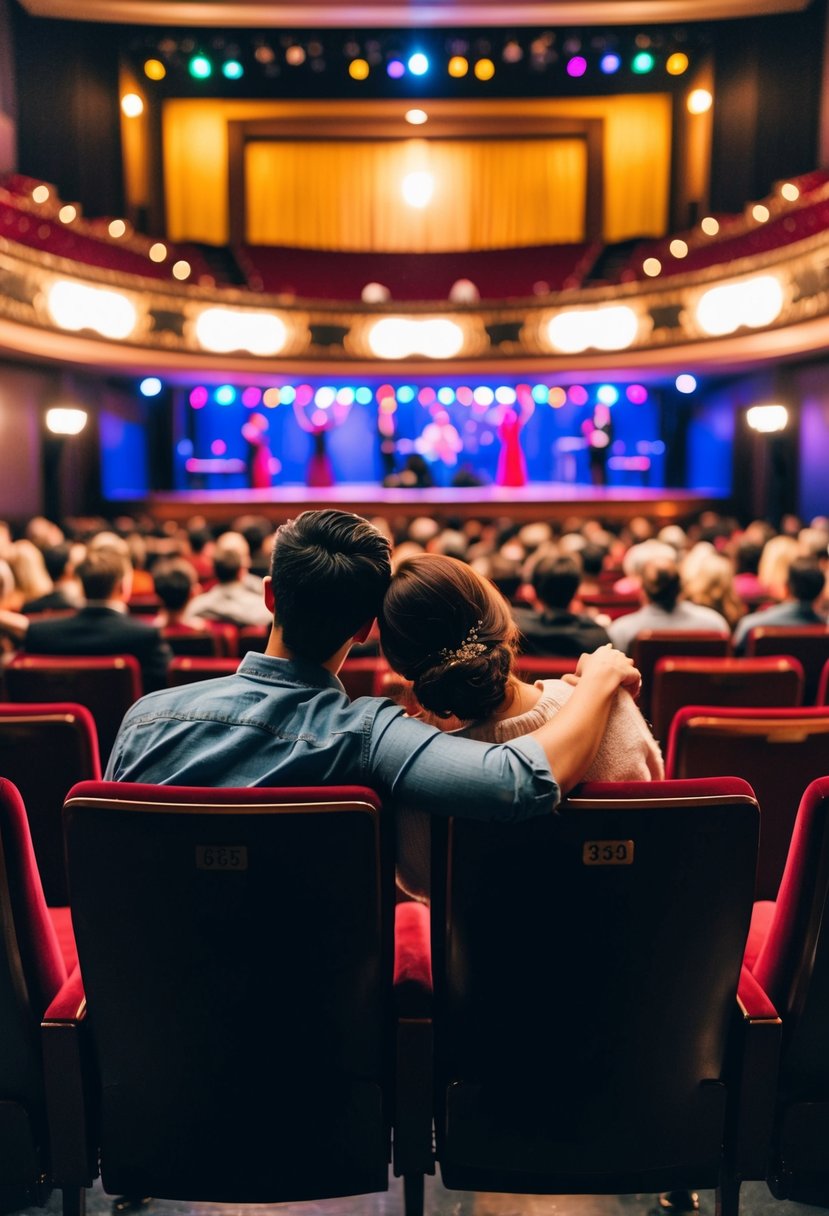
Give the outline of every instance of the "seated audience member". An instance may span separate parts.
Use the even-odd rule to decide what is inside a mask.
[[[132,653],[140,662],[145,690],[156,689],[164,685],[171,652],[155,627],[131,617],[126,606],[130,593],[130,570],[128,562],[113,549],[102,548],[88,552],[77,571],[85,596],[84,606],[71,616],[57,616],[35,621],[16,613],[0,612],[0,628],[18,640],[22,650],[32,654],[101,656]]]
[[[49,592],[24,603],[21,611],[27,614],[72,610],[78,608],[83,600],[82,589],[71,560],[73,547],[70,543],[63,541],[59,544],[43,550],[43,558],[46,570],[52,581],[53,589]]]
[[[734,556],[735,565],[734,588],[737,595],[744,601],[756,600],[768,594],[760,581],[758,574],[759,563],[762,552],[762,545],[744,534],[738,543]]]
[[[459,734],[488,743],[503,743],[520,737],[553,719],[574,694],[574,688],[563,680],[540,680],[532,685],[522,682],[512,671],[519,635],[507,604],[489,583],[459,561],[426,554],[399,565],[386,594],[380,616],[381,642],[392,669],[412,682],[415,699],[433,719],[465,724]],[[628,691],[618,690],[598,750],[583,775],[587,780],[616,781],[662,779],[664,772],[660,751]],[[429,816],[418,808],[402,805],[398,817],[398,870],[400,883],[406,891],[420,899],[428,895]],[[566,561],[568,585],[578,580],[578,570],[570,559],[554,559],[556,565]]]
[[[765,626],[790,626],[826,624],[826,618],[817,609],[823,596],[825,583],[824,574],[816,560],[806,557],[797,557],[790,565],[787,578],[787,596],[785,601],[742,617],[734,632],[733,645],[736,653],[743,653],[746,647],[748,633],[753,628]]]
[[[781,601],[787,597],[787,582],[790,565],[800,553],[797,541],[791,536],[778,535],[772,537],[764,545],[758,567],[758,576],[764,592],[768,594],[770,599]]]
[[[375,788],[385,799],[439,813],[508,821],[553,811],[562,793],[583,778],[598,750],[618,688],[638,689],[641,678],[628,659],[608,647],[582,659],[580,680],[562,713],[526,736],[498,746],[453,737],[405,715],[401,708],[382,698],[349,699],[336,676],[354,641],[365,638],[380,608],[391,575],[389,541],[363,519],[338,510],[309,511],[279,528],[264,593],[274,617],[265,654],[247,653],[234,675],[156,692],[138,701],[126,714],[107,768],[107,779],[202,786],[239,786],[361,784]]]
[[[52,580],[49,576],[41,550],[30,540],[24,539],[13,542],[8,559],[14,574],[17,591],[17,605],[22,612],[24,604],[50,594],[54,591]]]
[[[607,547],[598,543],[588,541],[580,552],[582,566],[581,575],[577,597],[601,595],[604,589],[600,579],[608,551]]]
[[[163,606],[152,622],[157,628],[180,627],[201,631],[208,627],[202,618],[192,617],[185,622],[184,615],[190,601],[194,596],[197,583],[196,572],[190,563],[183,559],[171,559],[166,561],[158,562],[153,569],[153,581],[154,591]]]
[[[607,631],[591,616],[571,611],[571,604],[579,588],[581,577],[580,564],[572,557],[541,556],[532,569],[531,581],[535,600],[535,608],[514,608],[513,615],[521,635],[520,650],[525,654],[567,657],[577,657],[584,652],[591,652],[610,642]]]
[[[613,586],[613,593],[620,596],[637,594],[641,591],[642,573],[647,563],[654,561],[676,561],[676,552],[673,547],[657,540],[646,540],[634,545],[625,552],[622,562],[623,576]]]
[[[248,544],[241,534],[229,532],[222,535],[216,543],[213,561],[216,584],[191,600],[183,616],[184,623],[200,618],[230,623],[239,627],[268,626],[273,618],[264,601],[261,580],[249,574],[250,559]]]
[[[664,559],[648,562],[643,571],[641,593],[644,599],[644,606],[609,623],[608,630],[613,645],[626,653],[630,653],[637,635],[644,631],[707,631],[730,635],[730,628],[724,617],[712,609],[692,603],[680,598],[682,589],[679,573],[675,561]]]
[[[732,629],[746,612],[746,606],[735,592],[733,568],[730,559],[710,548],[694,563],[692,571],[686,576],[684,562],[682,568],[682,580],[685,598],[688,602],[714,609],[724,617]]]

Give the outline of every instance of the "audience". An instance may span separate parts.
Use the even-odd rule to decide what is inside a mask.
[[[821,601],[824,590],[824,575],[817,561],[808,557],[796,557],[790,564],[786,578],[786,597],[782,602],[743,617],[736,627],[733,640],[734,653],[740,654],[745,651],[749,631],[762,626],[789,626],[826,624],[826,617],[817,611],[817,605]]]
[[[577,657],[584,652],[591,652],[610,641],[607,631],[590,615],[572,612],[572,602],[578,591],[581,579],[581,565],[572,556],[542,556],[532,567],[531,582],[535,604],[530,608],[515,607],[513,614],[521,636],[521,651],[528,654],[568,657]]]
[[[571,684],[561,680],[538,681],[532,686],[521,681],[512,669],[520,638],[508,605],[491,584],[460,561],[428,553],[401,563],[393,576],[379,617],[382,648],[393,670],[412,682],[415,699],[432,721],[459,726],[464,737],[497,744],[516,739],[552,720],[575,693]],[[646,780],[665,776],[659,749],[628,691],[618,690],[598,749],[583,775],[585,779],[611,781]],[[403,804],[398,807],[398,877],[402,888],[417,898],[428,898],[429,817],[417,807]],[[558,558],[552,564],[567,565],[561,576],[570,585],[578,585],[578,567],[570,558]]]
[[[213,569],[217,584],[192,599],[183,615],[184,623],[200,619],[226,622],[241,627],[269,626],[272,616],[265,604],[262,593],[262,580],[250,574],[250,551],[246,540],[239,532],[226,532],[216,542],[213,558]]]
[[[679,572],[675,561],[664,558],[649,561],[642,570],[641,585],[644,606],[637,611],[618,618],[609,625],[608,632],[614,646],[626,653],[631,653],[636,638],[642,631],[707,631],[730,635],[730,628],[725,618],[713,609],[688,602],[681,598],[682,588]]]

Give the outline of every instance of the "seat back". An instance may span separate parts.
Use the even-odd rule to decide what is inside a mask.
[[[240,661],[234,658],[175,656],[168,665],[167,678],[168,686],[174,687],[202,680],[215,678],[236,673]]]
[[[805,678],[804,704],[815,704],[822,667],[829,659],[829,625],[794,626],[793,627],[771,626],[756,627],[748,632],[746,644],[746,654],[750,656],[771,655],[789,655],[798,659],[803,666]]]
[[[382,691],[384,678],[389,669],[385,658],[367,656],[346,658],[338,674],[350,699],[354,700],[362,696],[384,695]]]
[[[825,1151],[829,1135],[829,1054],[826,1047],[829,1030],[829,776],[809,784],[801,801],[772,922],[753,971],[783,1018],[784,1033],[779,1085],[778,1113],[768,1182],[776,1197],[829,1207],[829,1160]]]
[[[3,1212],[45,1201],[49,1192],[48,1134],[39,1035],[40,1019],[67,975],[43,896],[23,802],[14,784],[0,777],[0,1025],[0,1202]]]
[[[638,594],[627,595],[613,593],[611,589],[606,592],[579,595],[578,599],[586,610],[593,610],[604,615],[613,620],[637,610],[641,607],[641,601]]]
[[[453,1188],[557,1193],[650,1191],[669,1187],[716,1186],[720,1168],[727,1094],[725,1078],[728,1034],[751,911],[759,815],[749,787],[739,780],[586,785],[553,815],[508,825],[453,819],[433,822],[433,952],[438,1155],[445,1184]]]
[[[163,639],[167,642],[174,655],[181,656],[220,657],[224,652],[221,635],[212,629],[198,630],[180,626],[167,626],[161,630]]]
[[[142,680],[139,662],[133,655],[91,656],[61,656],[20,654],[6,667],[6,685],[9,699],[16,702],[69,702],[81,704],[89,710],[96,723],[101,762],[105,766],[124,714],[142,694]]]
[[[666,771],[669,778],[683,779],[701,776],[736,775],[751,783],[761,808],[762,827],[757,876],[757,898],[775,899],[783,871],[800,796],[808,783],[825,773],[829,764],[829,710],[816,707],[749,709],[730,707],[686,706],[675,715],[669,736]]]
[[[662,743],[667,743],[670,725],[675,713],[684,706],[694,704],[744,706],[797,706],[802,703],[804,679],[802,666],[798,661],[787,656],[756,658],[690,658],[674,657],[658,659],[653,674],[651,704],[651,712],[654,734]]]
[[[714,632],[702,631],[643,631],[635,638],[632,655],[634,663],[642,674],[642,688],[639,700],[639,706],[644,716],[651,718],[653,676],[656,663],[662,658],[675,656],[696,657],[726,657],[729,653],[730,639]]]
[[[386,1189],[390,1103],[393,859],[379,801],[368,789],[193,789],[85,782],[70,793],[64,812],[72,910],[101,1088],[101,1173],[107,1192],[235,1202],[298,1200]]]
[[[26,809],[39,872],[47,904],[57,906],[68,905],[61,812],[65,795],[78,781],[100,779],[101,773],[95,724],[89,711],[81,705],[66,703],[0,704],[0,774],[14,783],[20,792]]]
[[[822,706],[829,704],[829,659],[827,659],[823,666],[820,674],[816,704]]]
[[[238,657],[243,657],[249,651],[264,652],[270,635],[270,628],[266,626],[245,626],[238,629]]]
[[[577,659],[549,657],[542,656],[522,655],[515,660],[515,670],[520,679],[530,683],[540,679],[558,679],[566,674],[575,672],[577,665]]]

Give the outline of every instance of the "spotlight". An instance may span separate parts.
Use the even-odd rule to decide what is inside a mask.
[[[463,56],[459,55],[455,55],[450,58],[447,69],[449,76],[458,79],[463,78],[468,74],[469,68],[468,60]]]
[[[166,258],[168,253],[167,248],[162,242],[156,242],[150,247],[149,254],[149,259],[155,263],[162,263]]]
[[[201,80],[208,79],[212,74],[212,65],[210,61],[206,56],[199,54],[190,59],[188,69],[190,74],[194,79]]]
[[[108,232],[111,237],[115,239],[119,239],[125,235],[127,231],[127,226],[124,220],[120,219],[113,219],[108,226]]]
[[[608,384],[603,384],[598,387],[596,396],[598,401],[602,404],[609,407],[614,405],[618,402],[619,396],[619,391],[614,385]]]
[[[644,259],[643,266],[643,272],[649,277],[656,277],[662,272],[662,265],[658,258],[652,257]]]
[[[432,198],[435,184],[433,176],[425,171],[417,171],[408,174],[403,180],[401,188],[405,202],[413,208],[422,209],[428,205]]]
[[[217,404],[225,406],[234,404],[236,397],[236,391],[234,387],[230,385],[222,385],[215,390],[214,399]]]
[[[678,238],[671,241],[669,248],[672,256],[678,259],[682,259],[686,257],[689,251],[687,243],[683,240]]]
[[[355,58],[349,64],[348,71],[351,78],[357,81],[362,81],[368,78],[370,70],[369,62],[362,58]]]
[[[238,80],[242,78],[244,74],[244,69],[242,64],[238,60],[230,59],[225,61],[222,67],[222,75],[229,80]]]
[[[572,57],[567,63],[566,68],[567,73],[570,77],[577,78],[584,76],[587,69],[587,61],[582,55]]]
[[[689,113],[693,115],[700,115],[709,111],[713,102],[713,98],[710,91],[702,88],[692,90],[688,97],[686,105]]]
[[[687,55],[682,52],[675,52],[669,56],[666,62],[666,71],[671,75],[675,76],[682,75],[687,69],[689,65],[689,60]]]
[[[765,223],[770,217],[770,210],[763,204],[758,203],[753,206],[751,214],[754,220],[759,223]]]
[[[414,76],[423,76],[429,71],[429,61],[426,55],[420,52],[416,52],[409,57],[408,62],[408,69]]]
[[[46,427],[53,435],[77,435],[84,429],[88,416],[85,410],[72,407],[54,407],[46,411]]]
[[[700,224],[701,229],[707,236],[715,236],[719,231],[720,226],[718,220],[712,216],[708,216],[703,218]]]
[[[619,69],[621,65],[621,60],[618,54],[614,52],[608,52],[602,56],[600,63],[600,68],[603,73],[607,75],[615,74]]]
[[[406,111],[404,116],[407,123],[414,125],[424,125],[428,120],[428,114],[423,110],[418,108],[414,108]]]
[[[182,259],[174,263],[172,269],[172,273],[175,278],[180,281],[186,280],[191,275],[191,266],[187,261]]]
[[[291,66],[295,67],[300,66],[306,61],[306,51],[300,44],[293,44],[286,49],[285,56],[286,62]]]
[[[684,373],[677,376],[675,380],[675,386],[678,391],[686,395],[691,394],[697,389],[697,380],[692,374]]]
[[[796,201],[800,195],[800,191],[797,185],[792,182],[786,182],[781,186],[780,191],[783,198],[791,202]]]
[[[655,64],[654,56],[648,51],[640,51],[634,57],[631,64],[631,69],[635,74],[642,75],[650,73],[653,69]]]
[[[746,413],[746,420],[749,427],[757,432],[766,433],[772,433],[784,430],[788,422],[788,412],[785,406],[778,404],[767,404],[750,407]]]
[[[155,397],[159,395],[162,390],[162,381],[157,377],[146,377],[139,383],[139,390],[144,397]]]
[[[159,59],[151,58],[144,62],[144,73],[147,78],[156,82],[164,79],[167,73],[164,65]]]
[[[32,190],[32,200],[37,204],[44,204],[50,197],[50,189],[45,185],[39,185]]]
[[[77,218],[78,214],[77,208],[71,204],[66,204],[59,209],[58,216],[60,222],[67,224],[71,223]]]
[[[144,103],[141,97],[137,93],[131,92],[124,95],[121,100],[121,109],[123,114],[127,117],[138,117],[143,113],[144,107]]]
[[[495,67],[493,61],[488,58],[482,58],[475,63],[474,70],[475,77],[480,81],[485,82],[490,80],[494,77],[495,71]]]
[[[392,79],[397,80],[403,77],[406,71],[405,66],[401,60],[397,58],[392,58],[387,64],[387,75]]]

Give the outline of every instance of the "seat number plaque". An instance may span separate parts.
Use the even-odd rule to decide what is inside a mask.
[[[584,842],[582,858],[584,866],[622,866],[634,864],[634,842],[630,840],[600,840]]]
[[[196,847],[196,869],[201,870],[219,872],[236,872],[248,869],[248,853],[247,846],[241,845],[202,845]]]

